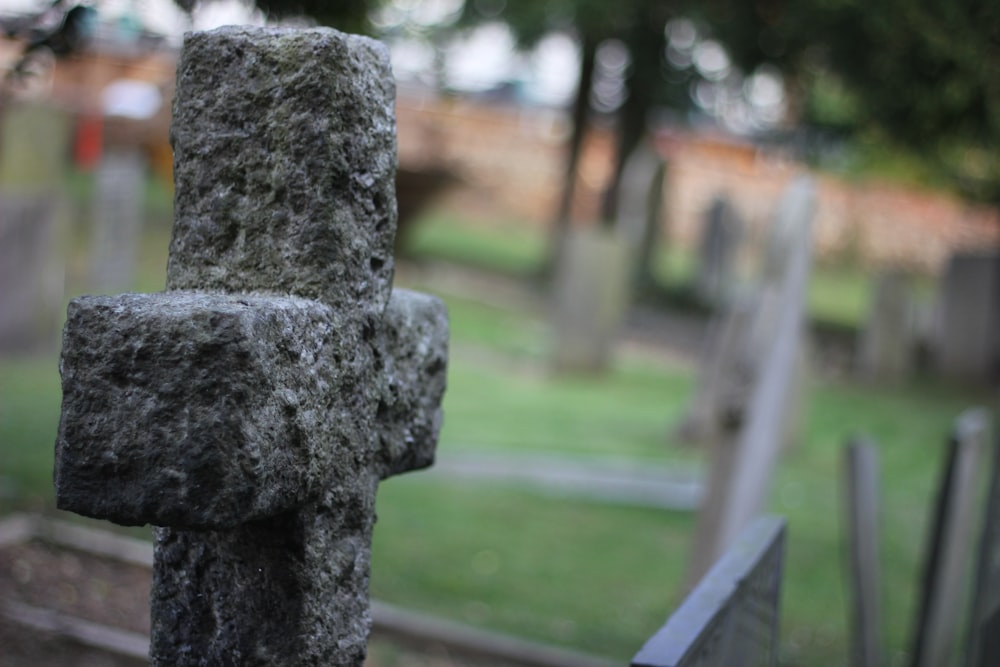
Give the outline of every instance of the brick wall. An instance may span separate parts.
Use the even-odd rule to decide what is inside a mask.
[[[450,166],[463,181],[441,200],[440,206],[474,219],[509,220],[511,224],[546,225],[555,211],[564,164],[564,140],[569,129],[565,118],[557,113],[401,94],[397,106],[401,163],[412,167],[428,164]],[[816,228],[817,252],[822,260],[855,259],[871,265],[888,265],[937,272],[953,250],[1000,246],[1000,213],[995,209],[967,204],[947,194],[916,191],[883,183],[853,183],[821,174],[818,178],[820,202]],[[691,247],[698,237],[702,215],[716,194],[727,193],[744,219],[751,240],[762,239],[783,187],[805,168],[775,152],[770,153],[726,138],[673,134],[658,138],[658,149],[669,158],[666,222],[672,242]],[[592,224],[597,215],[600,193],[609,173],[612,144],[611,131],[599,128],[590,134],[582,158],[572,216],[578,224]]]

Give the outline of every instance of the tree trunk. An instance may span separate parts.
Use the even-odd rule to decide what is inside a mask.
[[[649,112],[653,105],[653,92],[661,83],[661,55],[666,44],[661,22],[641,19],[634,24],[629,42],[632,61],[626,80],[627,98],[618,113],[618,128],[615,160],[612,173],[602,198],[601,223],[607,227],[613,227],[616,223],[620,185],[625,164],[646,133]]]
[[[550,229],[549,253],[544,268],[545,273],[551,275],[562,257],[565,237],[570,225],[572,204],[575,191],[577,169],[584,139],[587,129],[590,106],[589,98],[593,80],[597,40],[589,35],[583,34],[581,41],[581,56],[578,87],[572,106],[572,131],[569,139],[563,183],[558,207]]]

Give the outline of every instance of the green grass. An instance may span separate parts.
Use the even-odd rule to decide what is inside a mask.
[[[459,344],[474,344],[496,352],[539,360],[543,358],[547,345],[545,324],[525,313],[516,313],[502,307],[486,303],[470,298],[448,296],[450,333],[452,342]]]
[[[407,246],[412,257],[424,260],[444,260],[526,277],[533,277],[539,274],[546,255],[546,232],[543,228],[513,223],[507,224],[499,223],[470,225],[446,216],[430,216],[416,223]],[[853,264],[837,265],[822,263],[814,267],[807,295],[808,314],[813,320],[843,328],[859,328],[868,315],[872,273]],[[654,256],[653,275],[660,285],[675,291],[693,284],[697,258],[688,250],[672,246]]]
[[[539,270],[545,258],[546,249],[543,236],[535,230],[522,225],[497,223],[473,225],[446,215],[440,215],[417,221],[407,240],[406,247],[407,256],[419,260],[446,260],[474,265],[486,269],[518,275],[530,275]]]
[[[55,358],[0,360],[0,476],[6,477],[7,494],[14,494],[21,505],[42,506],[51,502],[53,452],[60,405],[60,393],[57,363]],[[0,496],[0,511],[11,500]]]
[[[871,275],[859,269],[830,267],[821,265],[814,268],[810,278],[807,296],[807,306],[810,319],[843,327],[859,328],[867,318],[869,308]]]
[[[679,417],[683,404],[678,398],[686,396],[692,387],[692,377],[687,374],[668,374],[646,369],[622,369],[608,377],[552,378],[545,373],[513,369],[513,365],[467,356],[455,358],[451,365],[442,446],[510,451],[552,452],[587,455],[610,455],[641,458],[663,458],[667,453],[668,425]]]
[[[684,568],[690,519],[684,515],[540,497],[510,489],[463,484],[435,485],[415,475],[387,482],[380,491],[373,557],[373,594],[388,601],[516,635],[625,659],[637,648],[636,642],[656,629],[676,602],[676,583]]]
[[[626,660],[676,605],[695,521],[692,515],[541,496],[519,487],[449,482],[416,474],[387,482],[379,494],[372,586],[379,598],[468,623]],[[782,647],[785,665],[847,665],[839,484],[841,443],[853,430],[866,431],[878,437],[884,474],[883,551],[889,643],[897,652],[907,638],[925,524],[944,436],[951,419],[977,397],[920,385],[888,391],[822,383],[813,388],[802,444],[787,454],[775,476],[771,509],[788,517],[790,527],[783,610]],[[606,380],[551,378],[534,351],[543,345],[536,340],[527,350],[492,348],[484,332],[493,320],[527,343],[543,334],[537,322],[526,321],[519,331],[514,313],[481,308],[466,300],[449,299],[456,328],[441,449],[623,456],[663,462],[691,460],[697,454],[667,446],[666,433],[687,400],[693,383],[692,373],[659,363],[624,362]],[[0,461],[4,475],[16,481],[18,496],[9,506],[51,507],[52,450],[59,410],[58,380],[54,359],[0,361]],[[461,323],[483,318],[482,327]]]

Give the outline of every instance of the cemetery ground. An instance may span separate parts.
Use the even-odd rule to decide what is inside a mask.
[[[624,664],[678,604],[696,519],[690,512],[612,503],[520,485],[429,473],[389,480],[379,491],[371,592],[376,599],[472,625],[606,656]],[[989,403],[989,397],[921,381],[895,388],[864,387],[823,376],[813,378],[802,442],[782,457],[768,509],[788,517],[789,537],[780,634],[782,665],[848,665],[841,487],[841,447],[848,434],[862,430],[878,440],[882,462],[884,591],[887,642],[897,663],[912,623],[919,564],[937,473],[945,451],[941,444],[953,418],[971,403]],[[696,362],[646,348],[624,350],[608,377],[554,378],[546,370],[547,326],[539,311],[510,300],[449,293],[432,284],[416,285],[444,297],[450,309],[452,345],[439,460],[454,454],[555,455],[586,461],[622,460],[689,469],[700,464],[700,452],[669,442],[668,434],[692,394]],[[52,455],[61,398],[54,355],[0,361],[0,512],[30,509],[52,514]],[[431,221],[413,239],[417,256],[449,258],[527,274],[536,266],[540,240],[501,230],[472,232],[453,221]],[[844,283],[818,276],[811,292],[810,308],[848,324],[862,315],[866,304],[861,273],[854,271]],[[162,290],[168,224],[150,224],[135,291]]]

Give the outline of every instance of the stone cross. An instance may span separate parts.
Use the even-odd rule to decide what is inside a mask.
[[[164,293],[81,298],[70,304],[62,358],[63,408],[56,448],[55,482],[58,507],[124,524],[154,524],[157,528],[152,607],[151,660],[157,665],[362,665],[371,621],[368,588],[375,493],[379,479],[431,464],[439,429],[447,353],[447,316],[443,305],[432,297],[391,289],[396,216],[394,86],[386,49],[376,42],[326,29],[228,28],[186,35],[178,70],[172,134],[176,179],[175,222]]]

